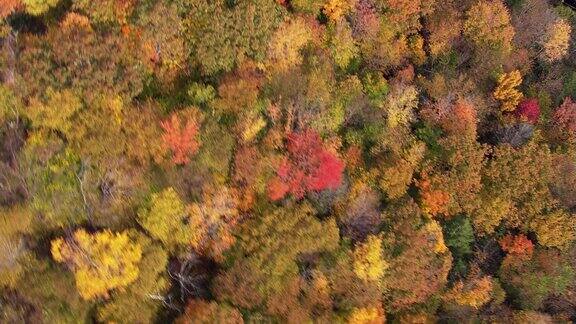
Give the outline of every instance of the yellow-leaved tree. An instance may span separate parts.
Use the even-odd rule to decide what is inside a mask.
[[[494,98],[501,102],[501,111],[507,112],[514,111],[519,103],[523,96],[523,95],[517,88],[522,82],[522,77],[520,71],[514,69],[514,71],[500,75],[497,81],[497,86],[493,93]]]
[[[562,209],[557,210],[546,214],[537,215],[529,224],[529,227],[536,235],[538,239],[538,243],[543,246],[550,247],[554,247],[562,249],[567,248],[576,238],[576,219],[573,215]]]
[[[459,305],[472,307],[477,309],[488,303],[492,299],[493,283],[492,277],[487,276],[473,279],[465,283],[461,281],[456,283],[452,289],[450,289],[444,297],[445,301],[455,303]]]
[[[329,19],[335,21],[339,20],[342,16],[352,9],[354,6],[355,0],[327,0],[323,8],[323,11]]]
[[[56,6],[58,4],[59,0],[25,0],[21,1],[23,2],[26,12],[30,14],[38,16],[43,14],[51,8]]]
[[[548,35],[547,39],[543,45],[543,49],[544,59],[550,62],[558,61],[564,57],[568,52],[570,44],[571,29],[571,25],[563,19],[558,19],[555,23],[551,25],[548,31]]]
[[[276,69],[280,71],[284,71],[301,63],[302,59],[300,49],[313,39],[313,35],[312,30],[306,21],[300,17],[288,20],[281,24],[270,41],[268,51],[269,64],[270,68]]]
[[[353,267],[354,271],[359,278],[369,281],[374,281],[380,284],[380,280],[383,276],[385,271],[388,267],[388,263],[383,259],[381,244],[382,246],[382,239],[374,235],[370,235],[365,242],[357,246],[353,253]]]
[[[464,36],[472,42],[476,47],[483,48],[490,48],[499,49],[508,54],[512,49],[512,43],[515,33],[513,26],[512,26],[509,12],[505,4],[500,0],[494,1],[479,1],[471,7],[467,13],[463,28]]]
[[[374,307],[368,307],[354,308],[351,313],[347,320],[347,323],[352,324],[381,324],[386,322],[384,311],[380,305]]]
[[[161,241],[168,248],[175,250],[180,247],[195,243],[199,239],[194,237],[192,232],[186,222],[188,215],[187,208],[176,191],[170,187],[158,193],[152,194],[149,205],[138,212],[139,220],[140,224],[149,232],[152,237]]]
[[[388,127],[393,128],[399,126],[406,126],[410,124],[414,118],[414,111],[418,105],[418,91],[414,86],[410,85],[399,84],[392,89],[383,107],[386,112],[387,118],[387,123]]]
[[[74,129],[72,117],[82,108],[82,101],[70,90],[55,91],[51,88],[47,88],[45,96],[45,100],[39,100],[35,98],[31,99],[30,104],[25,111],[26,116],[30,119],[33,127],[48,130],[60,131],[67,138]]]
[[[333,59],[337,66],[343,69],[347,67],[351,60],[358,56],[359,52],[358,48],[353,37],[352,30],[348,22],[344,19],[340,19],[329,27],[330,41],[330,46]]]
[[[77,288],[81,297],[86,300],[102,297],[107,298],[110,290],[127,286],[136,280],[139,274],[138,265],[142,256],[142,250],[140,245],[133,242],[127,232],[115,233],[108,230],[92,234],[80,228],[69,238],[59,238],[52,241],[51,246],[51,252],[55,261],[65,263],[74,273]]]

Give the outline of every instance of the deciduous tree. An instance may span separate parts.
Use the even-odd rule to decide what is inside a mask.
[[[313,32],[309,25],[309,22],[302,18],[297,17],[286,21],[281,24],[276,31],[269,44],[268,55],[270,62],[270,68],[277,69],[283,71],[301,63],[302,61],[301,49],[309,42],[313,40]]]
[[[358,56],[359,52],[355,41],[352,34],[352,31],[348,22],[344,19],[340,19],[335,23],[330,26],[330,39],[332,55],[337,66],[343,69],[345,69],[352,60]]]
[[[60,132],[65,136],[69,138],[73,128],[73,117],[75,113],[82,109],[83,105],[80,99],[71,90],[64,90],[60,92],[55,91],[50,88],[46,90],[45,100],[32,99],[31,103],[25,111],[26,116],[31,120],[34,127],[42,128],[49,130]]]
[[[138,4],[139,0],[104,0],[98,3],[87,0],[73,0],[73,8],[86,13],[94,20],[98,22],[122,24],[126,24],[132,12]]]
[[[191,228],[187,225],[189,216],[186,206],[176,191],[172,188],[167,188],[160,192],[151,195],[149,203],[138,212],[139,222],[153,237],[159,240],[168,248],[174,251],[189,245],[198,244],[199,240],[199,233],[193,232]]]
[[[357,245],[353,253],[353,267],[354,271],[358,277],[364,280],[375,282],[377,285],[381,285],[381,279],[383,278],[384,274],[388,267],[388,263],[384,260],[382,250],[382,240],[376,236],[370,235],[365,242]]]
[[[534,246],[531,240],[530,240],[523,234],[516,235],[512,235],[508,234],[499,241],[500,245],[503,250],[509,254],[521,255],[531,257],[534,249]]]
[[[164,149],[171,152],[173,155],[172,160],[174,164],[180,165],[189,163],[191,156],[197,153],[200,146],[198,139],[199,127],[198,122],[195,117],[191,116],[187,117],[181,117],[176,114],[172,114],[169,118],[161,122],[161,126],[164,131],[162,138]]]
[[[230,8],[224,0],[211,1],[205,0],[194,0],[186,4],[187,17],[186,22],[186,36],[194,54],[193,59],[195,64],[199,65],[204,74],[210,75],[224,71],[230,71],[242,57],[254,58],[259,61],[263,60],[272,33],[281,21],[282,15],[281,7],[274,1],[251,0],[239,2]]]
[[[570,243],[576,239],[576,218],[571,214],[561,209],[544,214],[542,214],[533,219],[529,224],[530,229],[534,231],[536,234],[539,244],[548,247],[554,247],[564,249],[568,247]]]
[[[142,248],[142,257],[139,263],[139,271],[138,278],[131,284],[125,288],[114,291],[106,302],[98,307],[97,312],[97,320],[103,322],[113,321],[117,322],[128,321],[134,323],[145,323],[154,321],[159,317],[160,311],[165,304],[170,302],[166,292],[170,286],[169,277],[167,273],[168,259],[168,253],[163,248],[141,233],[130,231],[130,236],[133,240],[135,244],[139,244]]]
[[[330,20],[334,21],[338,21],[345,14],[354,7],[354,0],[327,0],[323,8],[323,12]]]
[[[556,61],[561,59],[567,55],[570,44],[571,25],[567,23],[564,19],[558,19],[555,23],[550,26],[547,32],[548,34],[547,40],[543,44],[544,49],[543,53],[546,60],[550,62]]]
[[[347,324],[367,324],[386,323],[386,317],[384,311],[381,306],[377,307],[372,307],[354,308],[350,314],[347,320]]]
[[[500,267],[499,276],[502,281],[503,286],[510,295],[513,302],[523,309],[532,310],[540,308],[544,300],[549,296],[553,294],[560,294],[564,292],[568,286],[574,274],[574,270],[570,264],[563,260],[557,250],[549,249],[535,250],[533,256],[528,258],[522,256],[520,257],[512,255],[507,256]]]
[[[424,302],[434,294],[444,287],[446,283],[452,260],[450,253],[444,242],[441,226],[436,221],[431,220],[424,224],[420,210],[414,202],[409,200],[404,200],[389,208],[385,215],[392,227],[383,239],[385,255],[390,265],[385,274],[384,282],[388,290],[386,295],[391,299],[390,309],[397,313],[404,309],[408,309],[415,304]],[[393,250],[406,242],[400,255],[392,256]]]
[[[19,85],[25,96],[40,96],[49,86],[57,92],[66,88],[73,89],[84,99],[88,101],[96,95],[105,94],[119,95],[124,99],[131,99],[142,91],[145,68],[137,58],[140,51],[135,50],[133,42],[127,40],[120,35],[93,29],[86,17],[73,13],[69,13],[64,18],[60,25],[50,26],[45,37],[35,37],[27,34],[23,41],[27,44],[19,54],[19,71],[23,77],[17,81],[26,83]]]
[[[22,0],[23,3],[27,12],[33,15],[41,15],[43,14],[51,8],[56,6],[58,4],[59,0]]]
[[[572,101],[571,97],[566,97],[561,105],[556,110],[554,113],[553,122],[557,127],[562,128],[558,135],[562,138],[567,139],[576,139],[576,103]]]
[[[203,201],[199,203],[194,203],[189,206],[189,217],[188,221],[193,234],[192,246],[206,255],[222,262],[224,252],[234,244],[235,240],[233,233],[234,229],[239,217],[237,193],[222,185],[222,187],[206,188],[202,196]]]
[[[430,15],[426,16],[425,23],[425,27],[430,34],[429,41],[430,54],[435,57],[436,57],[447,52],[460,35],[463,27],[463,21],[454,1],[434,1],[433,11]]]
[[[468,306],[477,309],[479,309],[490,301],[492,297],[493,281],[489,276],[482,276],[484,277],[477,278],[465,283],[461,281],[456,283],[444,296],[444,300],[453,303],[464,306]]]
[[[23,6],[22,2],[19,0],[6,0],[1,3],[0,4],[0,18],[4,18],[9,16],[10,14],[19,9]]]
[[[514,112],[515,115],[521,119],[529,122],[535,125],[538,121],[540,116],[540,107],[537,99],[532,98],[530,99],[522,100]]]
[[[203,324],[217,323],[226,324],[243,324],[244,322],[241,313],[233,307],[219,304],[218,303],[195,299],[188,302],[188,303],[184,312],[176,321],[177,324],[190,324],[194,323]]]
[[[215,292],[219,300],[228,301],[237,306],[252,309],[265,304],[269,300],[287,288],[293,280],[298,278],[298,267],[296,261],[299,256],[310,255],[334,250],[337,246],[339,236],[337,227],[333,218],[321,222],[315,218],[313,209],[307,203],[300,206],[293,206],[266,212],[262,217],[255,218],[244,224],[238,238],[237,246],[229,255],[231,264],[215,281]],[[235,257],[239,255],[244,255],[244,257]]]
[[[494,98],[501,102],[501,111],[507,112],[514,111],[519,103],[523,96],[523,95],[517,88],[522,82],[522,76],[518,70],[514,70],[514,71],[507,73],[502,74],[497,81],[497,86],[493,93]]]
[[[51,246],[52,255],[55,261],[65,263],[74,273],[78,290],[83,299],[90,299],[109,296],[109,290],[125,287],[132,283],[138,278],[139,272],[138,265],[142,256],[141,246],[132,242],[127,232],[115,233],[108,230],[91,234],[80,228],[69,238],[59,238],[52,241]]]
[[[273,200],[277,200],[282,198],[287,194],[291,194],[296,198],[302,198],[307,192],[314,191],[319,191],[327,189],[334,189],[340,186],[344,169],[344,163],[333,153],[325,149],[319,135],[309,129],[299,133],[293,133],[289,135],[287,144],[288,156],[284,158],[280,166],[277,170],[277,176],[272,179],[269,184],[269,197]]]
[[[368,235],[377,233],[378,227],[381,221],[379,209],[380,203],[378,193],[362,181],[360,180],[352,184],[349,194],[345,202],[342,202],[337,205],[338,215],[338,219],[340,224],[342,235],[350,238],[354,241],[363,241]]]
[[[31,211],[19,206],[8,209],[0,209],[0,252],[0,287],[15,288],[19,279],[20,279],[25,271],[27,263],[30,259],[29,252],[25,245],[24,235],[31,232],[32,219],[33,220]]]
[[[502,0],[495,1],[485,2],[484,1],[476,2],[467,12],[463,28],[464,34],[472,43],[481,48],[483,47],[490,48],[499,49],[506,53],[512,51],[512,42],[515,32],[511,24],[509,11]]]

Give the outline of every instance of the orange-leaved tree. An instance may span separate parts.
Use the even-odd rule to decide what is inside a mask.
[[[180,165],[186,164],[190,161],[190,157],[197,153],[201,143],[198,141],[199,125],[197,119],[193,117],[181,117],[176,114],[172,114],[169,118],[161,122],[161,126],[164,131],[162,139],[165,150],[171,151],[173,155],[172,159],[173,163]]]

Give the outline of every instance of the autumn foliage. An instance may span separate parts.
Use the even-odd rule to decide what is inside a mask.
[[[527,238],[524,234],[514,236],[509,234],[500,240],[500,245],[502,249],[506,252],[510,254],[526,255],[531,256],[534,248],[532,241]]]
[[[576,104],[570,97],[566,97],[563,102],[554,113],[553,120],[554,124],[559,127],[561,132],[569,136],[562,136],[565,137],[572,138],[572,139],[576,138]]]
[[[488,276],[480,278],[475,278],[466,283],[462,282],[456,283],[454,287],[449,291],[445,297],[445,300],[461,305],[471,307],[478,309],[488,303],[492,297],[493,283],[492,279]]]
[[[127,286],[138,278],[139,271],[138,264],[141,259],[142,251],[141,246],[132,242],[128,233],[113,233],[109,230],[93,234],[88,233],[82,229],[75,232],[72,238],[68,239],[59,238],[53,241],[51,245],[52,255],[55,261],[64,263],[74,271],[77,287],[82,298],[89,299],[100,297],[108,297],[110,290]]]
[[[417,183],[417,185],[420,190],[420,194],[422,207],[422,210],[429,215],[434,216],[441,214],[445,214],[448,210],[447,208],[451,198],[449,193],[437,189],[433,189],[431,185],[431,181],[425,173]]]
[[[516,70],[509,73],[505,73],[500,76],[497,81],[497,86],[493,93],[494,98],[501,102],[501,111],[507,112],[514,111],[519,103],[523,96],[523,95],[517,88],[522,82],[522,78],[521,73],[517,70]]]
[[[562,323],[576,320],[576,10],[560,0],[0,0],[0,323],[207,323],[226,324],[257,323],[415,323]]]
[[[537,123],[540,116],[540,107],[537,99],[531,98],[532,99],[527,99],[521,102],[518,106],[514,112],[515,115],[522,120],[528,121],[533,124]]]
[[[18,9],[22,7],[22,4],[20,0],[3,0],[0,4],[0,18],[5,18]]]
[[[178,115],[174,114],[167,119],[161,122],[161,126],[164,131],[162,139],[165,150],[172,152],[172,159],[173,163],[180,165],[189,163],[191,157],[198,151],[200,144],[197,138],[199,130],[198,122],[192,118],[183,120]]]
[[[318,134],[310,130],[306,130],[299,133],[293,133],[289,135],[287,144],[288,156],[284,158],[276,172],[278,174],[269,182],[268,189],[268,194],[271,200],[276,200],[281,199],[287,194],[291,194],[296,198],[301,198],[308,192],[329,189],[334,189],[341,185],[344,168],[344,163],[332,152],[325,149]]]
[[[547,32],[548,34],[548,38],[544,45],[544,56],[546,60],[551,62],[559,60],[566,56],[568,52],[570,45],[570,38],[572,29],[571,25],[567,23],[564,19],[559,19],[553,24],[552,24]]]
[[[241,313],[235,308],[223,305],[220,305],[215,302],[210,302],[202,300],[191,300],[187,305],[184,314],[176,320],[176,324],[193,324],[191,323],[202,324],[218,323],[227,324],[244,324]]]
[[[505,52],[510,52],[512,48],[512,40],[515,34],[515,30],[511,25],[509,11],[503,1],[499,0],[493,1],[480,1],[475,3],[469,10],[463,27],[465,36],[469,38],[472,42],[478,46],[486,48],[494,48],[499,49]]]

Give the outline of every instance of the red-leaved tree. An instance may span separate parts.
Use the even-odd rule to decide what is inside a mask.
[[[555,111],[554,116],[554,124],[559,127],[561,131],[568,133],[569,136],[572,137],[576,134],[576,102],[573,102],[570,97],[566,97],[564,101],[560,107]]]
[[[199,129],[197,121],[193,118],[189,118],[182,122],[180,118],[175,113],[169,118],[161,122],[161,126],[164,131],[162,138],[163,145],[165,149],[171,151],[173,155],[172,160],[174,163],[179,165],[186,164],[190,161],[190,157],[194,155],[198,151],[200,144],[197,139]]]
[[[517,108],[514,113],[518,118],[524,119],[533,124],[537,123],[540,116],[540,109],[539,104],[537,100],[532,98],[533,99],[527,99],[521,102]]]
[[[283,160],[277,170],[277,176],[270,181],[268,187],[269,198],[273,200],[281,199],[290,193],[297,198],[302,198],[307,192],[314,191],[319,191],[327,189],[335,189],[341,185],[344,167],[344,163],[333,153],[325,149],[321,140],[318,134],[309,130],[288,135],[288,142],[287,146],[288,154]]]
[[[368,38],[375,35],[377,33],[380,26],[380,22],[379,17],[376,10],[372,4],[369,0],[359,0],[356,4],[356,9],[352,18],[352,28],[353,34],[355,38]]]

